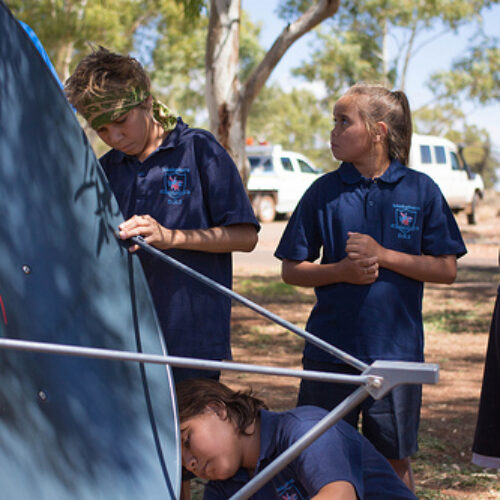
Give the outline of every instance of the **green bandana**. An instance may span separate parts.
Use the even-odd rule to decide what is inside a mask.
[[[116,120],[145,101],[151,93],[143,89],[138,88],[125,95],[111,95],[89,99],[87,104],[82,108],[81,113],[93,129],[97,130],[101,127]],[[153,117],[161,124],[165,131],[170,131],[174,129],[177,123],[177,116],[164,104],[153,97]]]

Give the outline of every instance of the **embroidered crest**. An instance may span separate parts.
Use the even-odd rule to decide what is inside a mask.
[[[191,192],[188,188],[188,179],[189,169],[185,168],[181,169],[169,168],[163,167],[163,188],[160,192],[167,195],[169,204],[182,204],[182,199],[187,195],[191,194]]]
[[[399,231],[398,238],[407,239],[411,239],[411,232],[419,230],[417,223],[417,218],[420,208],[406,205],[393,204],[395,223],[391,224],[391,228],[397,229]]]
[[[277,492],[281,500],[306,500],[309,498],[304,496],[299,490],[295,484],[295,482],[292,478],[283,485],[277,488]]]

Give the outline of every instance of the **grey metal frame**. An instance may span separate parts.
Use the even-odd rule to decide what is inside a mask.
[[[394,361],[376,361],[369,365],[342,351],[251,301],[183,264],[146,243],[142,237],[133,237],[132,241],[148,252],[221,293],[239,302],[348,364],[360,370],[360,375],[345,375],[316,371],[288,369],[222,361],[213,361],[182,357],[154,355],[124,351],[0,338],[0,349],[27,351],[122,361],[159,364],[207,370],[222,370],[239,371],[269,375],[293,377],[329,382],[355,384],[360,386],[350,395],[289,448],[255,476],[229,500],[245,500],[257,491],[316,439],[369,396],[378,400],[395,387],[402,384],[436,384],[439,378],[439,366],[434,364]]]

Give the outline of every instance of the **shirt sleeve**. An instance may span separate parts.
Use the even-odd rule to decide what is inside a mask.
[[[317,494],[321,488],[330,483],[338,481],[345,481],[351,483],[355,489],[358,497],[363,499],[364,493],[362,463],[362,449],[360,441],[345,434],[338,424],[331,428],[305,449],[293,463],[296,476],[311,497]],[[302,421],[298,424],[289,426],[290,438],[295,441],[309,430],[315,422]]]
[[[319,179],[306,191],[293,213],[285,229],[274,255],[279,259],[286,259],[298,261],[315,261],[319,256],[323,241],[319,218],[318,202],[319,188],[321,179]]]
[[[455,218],[444,197],[436,184],[430,180],[428,201],[425,207],[424,220],[424,228],[422,238],[422,253],[435,256],[442,255],[457,255],[457,257],[463,256],[467,251]]]
[[[215,139],[211,134],[197,136],[196,151],[205,204],[211,219],[213,226],[225,226],[235,224],[250,223],[260,230],[260,225],[256,218],[237,167],[227,152]]]

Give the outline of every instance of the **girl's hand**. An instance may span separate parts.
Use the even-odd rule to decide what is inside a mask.
[[[348,232],[348,239],[346,245],[346,253],[351,260],[366,259],[364,258],[375,257],[380,261],[382,259],[384,248],[370,236],[365,234],[359,233]]]
[[[375,255],[371,257],[353,259],[346,257],[338,263],[342,266],[341,274],[343,282],[354,284],[363,285],[371,284],[377,280],[379,273],[379,268],[378,259]]]
[[[119,235],[121,239],[128,239],[135,236],[141,236],[144,238],[145,242],[159,249],[167,249],[171,247],[173,243],[173,231],[170,230],[162,226],[153,218],[149,215],[136,215],[119,225]],[[129,249],[130,252],[134,252],[139,249],[139,245],[132,245]]]

